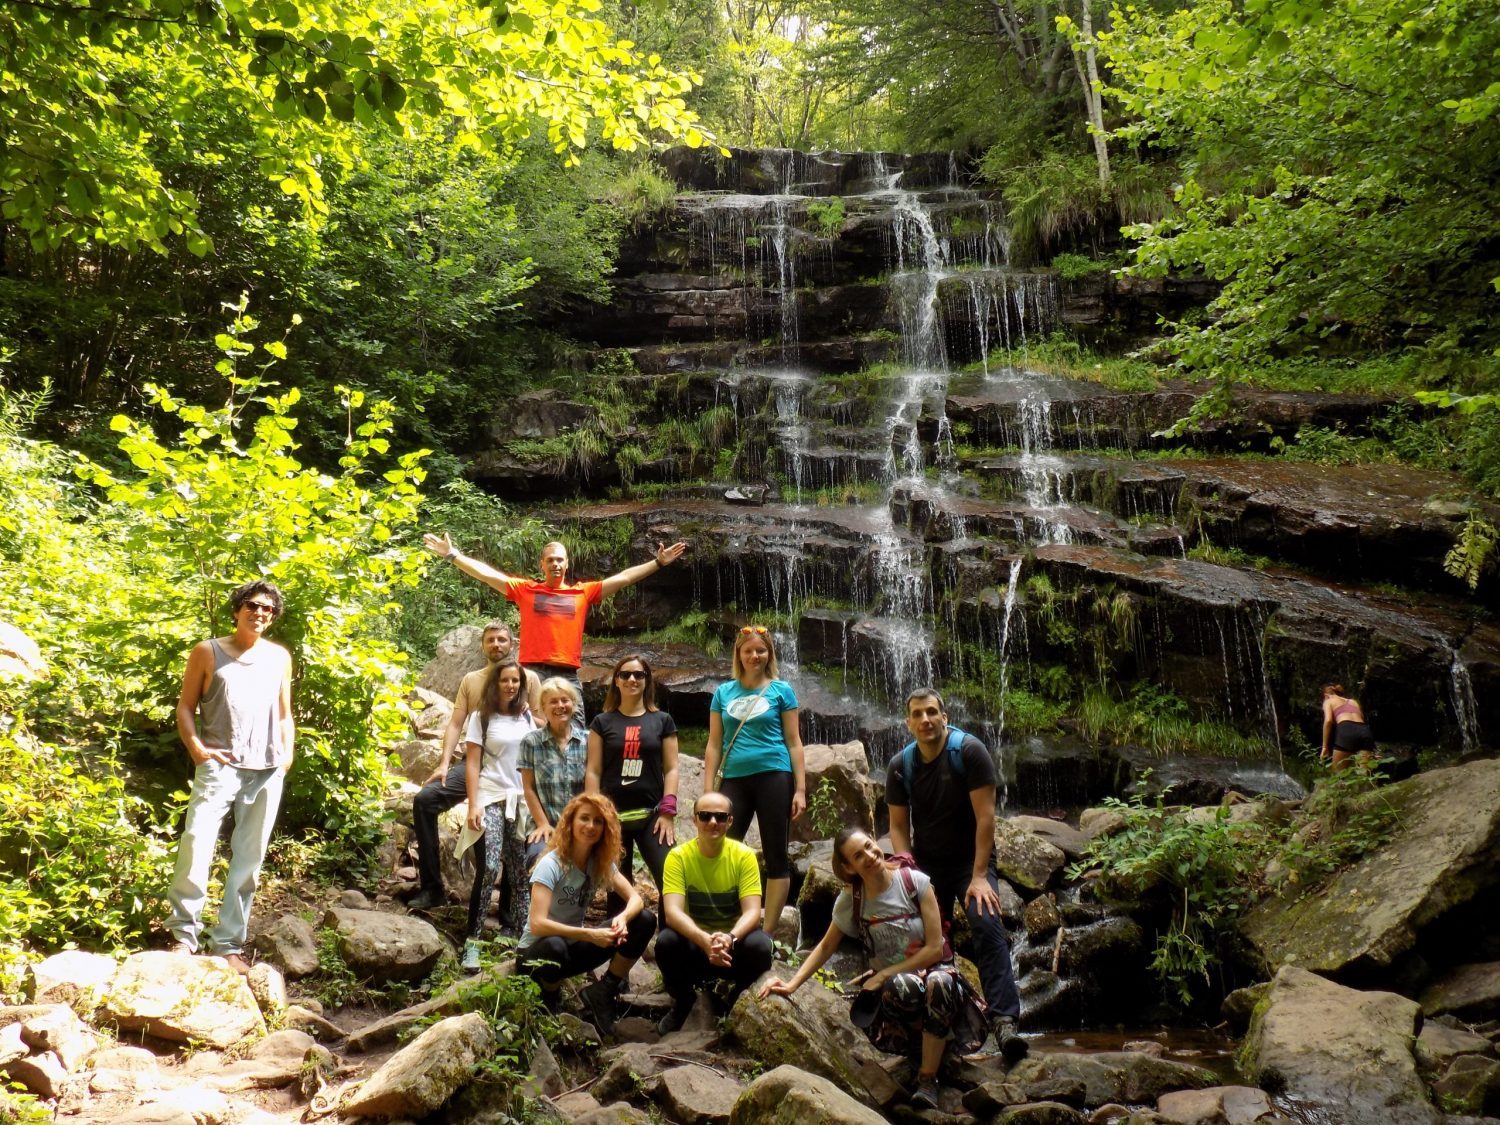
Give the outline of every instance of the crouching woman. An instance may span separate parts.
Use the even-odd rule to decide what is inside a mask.
[[[567,804],[552,831],[548,847],[531,874],[529,919],[519,945],[518,967],[539,982],[548,1010],[558,1010],[560,982],[609,962],[608,970],[579,993],[592,1013],[598,1032],[609,1035],[613,1028],[618,998],[631,968],[644,952],[656,927],[656,918],[616,866],[621,852],[621,826],[613,802],[599,794],[581,794]],[[623,909],[600,926],[585,926],[586,915],[599,889],[609,889],[625,903]]]
[[[935,894],[925,873],[890,862],[872,837],[858,828],[846,828],[835,838],[833,870],[847,885],[836,899],[831,927],[789,981],[769,980],[758,991],[762,999],[772,994],[791,995],[830,958],[846,936],[859,940],[867,953],[869,970],[851,1007],[851,1018],[881,1051],[918,1058],[918,1084],[912,1100],[918,1107],[938,1107],[937,1073],[950,1042],[959,1054],[971,1053],[983,1043],[985,1032],[982,1002],[945,955],[945,941]]]

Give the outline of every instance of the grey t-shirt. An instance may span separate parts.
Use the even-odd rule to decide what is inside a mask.
[[[600,882],[597,871],[583,872],[571,863],[564,864],[556,851],[548,851],[536,864],[530,879],[532,885],[542,885],[551,889],[552,896],[547,918],[564,925],[581,927]],[[531,933],[529,920],[517,948],[523,949],[539,940]]]
[[[919,899],[931,884],[928,875],[911,868],[909,873],[913,895],[908,895],[906,881],[899,870],[892,871],[891,883],[883,894],[875,895],[866,892],[861,903],[864,920],[869,923],[870,967],[879,969],[902,960],[907,956],[906,950],[913,940],[921,941],[925,935]],[[833,908],[833,921],[843,933],[856,938],[862,938],[861,927],[853,917],[853,891],[847,887],[838,895]]]

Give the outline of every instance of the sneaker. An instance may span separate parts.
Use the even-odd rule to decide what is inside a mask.
[[[469,939],[465,943],[459,967],[466,972],[477,972],[481,968],[480,953],[480,944],[477,940]]]
[[[408,910],[415,911],[422,911],[434,909],[446,905],[447,901],[446,895],[443,891],[423,889],[407,900],[405,904]]]
[[[692,1009],[692,1005],[690,1001],[686,1006],[679,1004],[674,1004],[673,1008],[657,1022],[657,1030],[660,1035],[665,1036],[681,1029]]]
[[[923,1108],[935,1110],[939,1108],[939,1090],[935,1077],[921,1078],[911,1098],[911,1104],[919,1109]]]
[[[992,1023],[992,1035],[999,1052],[1007,1064],[1013,1064],[1028,1055],[1030,1049],[1027,1042],[1019,1033],[1016,1017],[1001,1016]]]
[[[616,1002],[617,990],[607,972],[603,977],[588,985],[579,992],[579,997],[592,1015],[595,1027],[601,1036],[613,1034],[616,1013]]]

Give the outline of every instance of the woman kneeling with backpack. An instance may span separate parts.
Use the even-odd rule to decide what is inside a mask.
[[[845,828],[834,840],[833,871],[848,885],[837,898],[828,931],[789,981],[770,980],[761,987],[759,996],[792,994],[836,952],[845,935],[862,941],[871,970],[861,978],[861,989],[851,1007],[851,1018],[880,1050],[919,1057],[918,1085],[911,1101],[918,1106],[938,1107],[937,1073],[950,1040],[960,1055],[972,1052],[983,1043],[986,1031],[983,1002],[956,969],[928,877],[900,859],[888,859],[871,836],[858,828]]]

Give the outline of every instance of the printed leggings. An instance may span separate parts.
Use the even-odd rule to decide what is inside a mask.
[[[484,833],[473,846],[476,863],[476,873],[470,900],[467,937],[477,939],[483,935],[483,923],[488,911],[490,890],[503,866],[506,893],[502,894],[501,929],[516,936],[524,932],[529,912],[529,888],[526,877],[524,836],[518,831],[515,822],[506,818],[504,802],[495,802],[484,809]]]

